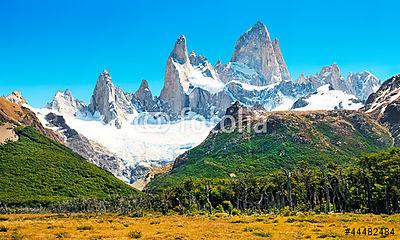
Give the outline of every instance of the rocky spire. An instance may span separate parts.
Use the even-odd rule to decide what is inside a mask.
[[[189,91],[190,84],[188,78],[193,68],[190,63],[186,46],[186,40],[183,35],[179,38],[178,38],[170,55],[167,61],[165,73],[164,78],[164,86],[161,92],[160,96],[161,100],[167,102],[171,107],[172,112],[179,115],[182,109],[188,106],[188,102],[186,93]]]
[[[173,49],[170,55],[170,57],[172,57],[174,61],[179,63],[182,64],[186,63],[189,59],[186,44],[186,39],[184,35],[181,35],[177,40]]]
[[[282,76],[282,80],[286,81],[291,79],[290,74],[288,70],[287,66],[284,60],[280,47],[279,42],[277,38],[276,37],[273,41],[273,46],[275,55],[280,68],[280,71]]]
[[[298,84],[303,84],[307,83],[307,80],[304,73],[303,71],[296,81]]]
[[[143,79],[139,88],[135,93],[135,97],[138,99],[144,110],[146,110],[151,109],[154,104],[155,104],[152,93],[151,92],[149,88],[148,83],[147,81]]]
[[[282,81],[282,76],[278,61],[274,51],[274,47],[271,41],[269,33],[267,29],[264,24],[258,21],[252,28],[245,33],[237,40],[231,62],[240,62],[245,64],[249,67],[255,70],[263,77],[263,81],[255,84],[260,85],[266,85]],[[283,60],[283,56],[281,59]]]
[[[125,94],[121,89],[115,87],[112,80],[111,76],[108,70],[104,70],[100,75],[97,80],[96,86],[90,101],[89,110],[92,114],[100,114],[103,118],[104,123],[108,123],[114,120],[117,127],[120,127],[122,120],[125,120],[128,114],[133,114],[137,112],[133,105],[127,98]]]
[[[63,115],[68,115],[72,116],[76,114],[78,112],[84,109],[85,107],[84,103],[74,98],[70,90],[67,88],[64,92],[60,91],[57,91],[52,101],[46,105],[46,108],[57,111],[58,112]]]
[[[14,91],[9,95],[5,97],[7,100],[13,103],[15,103],[19,105],[26,104],[27,104],[27,102],[22,95],[20,91],[16,90],[17,91]]]

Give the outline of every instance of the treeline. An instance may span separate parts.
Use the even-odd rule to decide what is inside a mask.
[[[331,212],[384,213],[388,214],[399,213],[400,185],[400,149],[392,148],[387,151],[368,155],[347,166],[339,166],[331,163],[324,167],[311,167],[305,162],[299,163],[298,167],[293,169],[282,169],[261,177],[250,176],[236,177],[224,179],[187,179],[172,186],[154,189],[143,194],[138,194],[127,197],[111,196],[106,199],[77,199],[59,202],[40,203],[16,205],[0,203],[0,213],[19,212],[56,212],[60,213],[77,212],[114,212],[141,217],[145,212],[156,211],[165,214],[177,213],[182,214],[209,214],[224,212],[229,214],[276,213],[282,213],[302,211]]]
[[[400,149],[393,148],[387,151],[369,155],[362,158],[352,165],[348,166],[339,166],[332,163],[323,168],[311,167],[304,162],[300,163],[296,169],[284,169],[274,172],[263,177],[246,176],[238,178],[222,179],[188,179],[175,186],[159,190],[156,194],[160,197],[158,210],[165,213],[172,209],[181,213],[191,213],[198,210],[210,212],[223,211],[227,212],[238,211],[246,213],[251,213],[256,211],[263,212],[300,211],[331,212],[387,213],[385,214],[399,213],[400,181]]]

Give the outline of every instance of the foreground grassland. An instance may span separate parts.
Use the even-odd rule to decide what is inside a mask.
[[[105,214],[101,215],[87,214],[60,215],[52,214],[14,214],[10,215],[0,215],[0,239],[58,239],[62,238],[77,239],[197,239],[378,239],[384,237],[378,236],[345,236],[344,232],[345,228],[374,227],[396,228],[395,236],[386,236],[385,239],[400,239],[400,215],[368,215],[342,214],[302,216],[279,216],[273,215],[251,216],[233,216],[219,215],[210,217],[204,216],[148,216],[141,218]]]

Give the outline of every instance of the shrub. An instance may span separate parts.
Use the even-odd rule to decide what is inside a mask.
[[[4,226],[0,226],[0,232],[7,232],[7,228]]]
[[[132,231],[128,233],[128,237],[132,239],[138,239],[142,237],[142,233],[138,231]]]
[[[77,227],[77,230],[83,231],[84,230],[91,230],[95,229],[91,226],[81,226]]]

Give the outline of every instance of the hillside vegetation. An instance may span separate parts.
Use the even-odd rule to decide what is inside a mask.
[[[378,151],[393,145],[393,141],[389,132],[363,113],[351,111],[337,111],[303,112],[296,113],[290,112],[278,112],[272,113],[252,111],[246,113],[244,109],[241,119],[239,119],[235,131],[228,133],[216,128],[202,144],[184,154],[177,159],[171,172],[163,176],[158,176],[152,183],[150,187],[161,185],[169,185],[189,177],[202,178],[226,178],[237,177],[246,175],[261,176],[279,169],[289,170],[297,167],[299,162],[306,162],[308,165],[323,168],[332,163],[341,165],[353,163],[356,158],[364,154]],[[238,119],[238,114],[232,113],[236,119]],[[261,132],[254,129],[263,128]]]
[[[20,140],[8,143],[0,146],[0,167],[1,171],[0,184],[0,203],[18,204],[27,203],[46,203],[63,200],[88,197],[93,198],[106,198],[116,195],[127,195],[136,194],[137,191],[116,178],[110,173],[86,161],[85,159],[66,147],[44,136],[35,129],[31,127],[18,127],[15,130]]]

